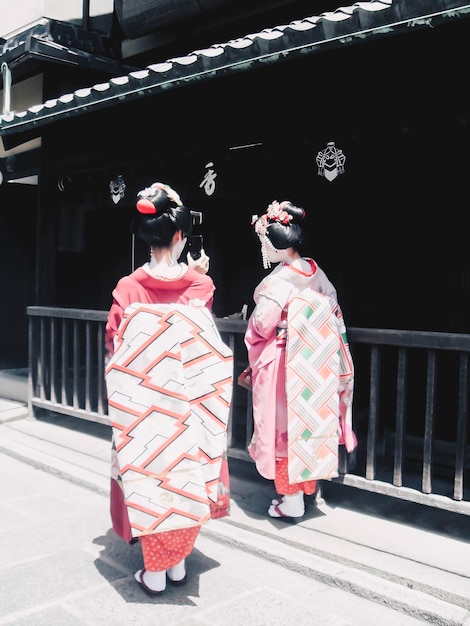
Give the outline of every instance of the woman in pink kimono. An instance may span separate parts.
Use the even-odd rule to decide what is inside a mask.
[[[274,262],[277,266],[257,286],[254,293],[255,308],[248,322],[245,338],[249,363],[252,369],[252,391],[254,431],[248,450],[256,465],[258,472],[267,479],[272,479],[279,497],[273,500],[267,515],[277,518],[300,518],[305,514],[304,494],[311,495],[316,491],[316,480],[327,476],[306,472],[302,474],[314,479],[292,481],[289,477],[288,462],[290,441],[288,427],[289,408],[286,387],[286,339],[289,332],[288,323],[289,305],[295,296],[303,293],[320,300],[336,316],[340,315],[335,288],[322,270],[313,259],[301,256],[299,249],[303,236],[301,223],[305,216],[304,210],[287,201],[280,203],[274,200],[262,217],[254,216],[254,228],[260,239],[263,265],[266,270]],[[342,394],[343,401],[350,404],[352,397],[352,362],[350,362],[351,375],[343,379],[341,391],[348,388],[348,394]],[[349,451],[356,445],[354,434],[343,419],[343,429],[348,431],[347,438]],[[344,433],[339,441],[344,444]],[[340,400],[338,395],[338,422]],[[346,346],[346,356],[350,357]]]
[[[106,345],[111,356],[114,351],[118,331],[127,307],[133,303],[193,305],[197,307],[205,307],[211,311],[215,287],[211,278],[207,275],[209,259],[203,250],[201,257],[194,261],[188,252],[187,263],[178,262],[191,228],[191,212],[183,205],[179,196],[173,189],[163,183],[155,183],[138,194],[137,214],[134,224],[134,233],[150,246],[151,254],[150,261],[127,276],[120,279],[113,292],[113,302],[108,315],[106,329]],[[157,596],[165,590],[167,578],[171,584],[183,584],[186,580],[185,557],[190,554],[200,529],[199,524],[186,528],[146,534],[139,537],[143,553],[144,569],[138,570],[134,576],[148,596]],[[125,540],[133,542],[121,488],[118,481],[119,468],[115,445],[113,447],[113,464],[114,472],[111,491],[111,513],[114,530]]]

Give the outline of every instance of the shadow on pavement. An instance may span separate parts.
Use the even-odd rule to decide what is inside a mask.
[[[220,563],[204,554],[195,547],[186,560],[188,575],[188,584],[176,588],[168,584],[164,594],[153,598],[148,597],[134,579],[134,573],[143,566],[141,549],[139,543],[128,544],[120,538],[111,529],[103,536],[98,537],[92,542],[102,548],[99,555],[94,564],[100,575],[110,583],[126,602],[189,605],[195,604],[188,596],[199,597],[199,584],[200,576],[213,568],[220,567]]]

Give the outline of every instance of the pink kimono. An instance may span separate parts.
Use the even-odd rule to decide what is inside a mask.
[[[179,278],[170,280],[160,279],[150,273],[147,263],[129,275],[124,277],[119,280],[113,292],[113,302],[108,315],[106,330],[106,346],[111,355],[114,351],[114,339],[123,316],[125,308],[134,302],[147,303],[166,303],[192,304],[196,306],[205,306],[211,312],[215,286],[210,276],[201,274],[190,268]]]
[[[174,279],[162,279],[152,275],[146,263],[131,274],[120,279],[113,292],[113,302],[109,312],[106,327],[106,344],[109,355],[113,355],[115,350],[118,331],[125,315],[125,310],[134,303],[149,304],[160,303],[164,304],[191,305],[198,307],[204,307],[211,311],[215,287],[211,278],[188,267],[181,277]],[[126,541],[132,541],[133,533],[130,525],[122,488],[118,479],[120,470],[115,441],[113,441],[112,460],[111,495],[110,501],[111,515],[115,532]],[[185,556],[180,554],[175,563]],[[112,356],[108,368],[115,356]],[[111,421],[113,409],[111,409]],[[169,531],[170,533],[179,531]]]
[[[298,414],[293,402],[290,408],[286,383],[286,375],[295,371],[295,364],[286,355],[286,338],[289,333],[288,304],[305,289],[329,297],[322,299],[330,318],[338,310],[336,290],[324,273],[312,259],[307,259],[312,270],[305,273],[290,265],[281,263],[259,284],[254,293],[255,308],[249,320],[245,336],[249,362],[253,371],[253,404],[254,432],[248,451],[255,462],[258,471],[263,477],[274,480],[276,475],[276,459],[289,457],[289,464],[299,476],[292,476],[292,483],[325,478],[335,475],[335,468],[330,466],[325,474],[325,467],[317,473],[315,469],[307,470],[308,462],[299,470],[298,459],[294,459],[295,453],[292,434],[298,426]],[[330,440],[327,446],[331,447],[331,437],[340,443],[345,443],[344,435],[341,431],[340,403],[343,409],[343,425],[348,432],[347,447],[351,450],[355,445],[355,438],[350,427],[350,403],[352,399],[352,362],[349,358],[350,374],[337,381],[342,385],[342,404],[338,395],[336,416],[338,424],[334,433],[329,432]],[[333,320],[334,332],[340,344],[340,327]],[[344,349],[346,356],[350,356],[346,345]],[[291,467],[288,474],[291,479]]]

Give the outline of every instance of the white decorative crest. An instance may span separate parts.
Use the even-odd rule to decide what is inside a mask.
[[[328,142],[326,147],[323,151],[319,151],[316,158],[318,169],[318,175],[323,176],[330,182],[334,180],[338,175],[343,174],[345,170],[344,166],[345,156],[341,150],[335,147],[335,142]]]
[[[118,175],[114,180],[111,180],[109,184],[110,196],[115,205],[124,197],[125,193],[126,185],[122,175]]]

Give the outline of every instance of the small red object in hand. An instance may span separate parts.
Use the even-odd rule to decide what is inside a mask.
[[[247,366],[241,373],[238,377],[237,381],[240,386],[250,391],[252,390],[252,370],[250,366]]]

